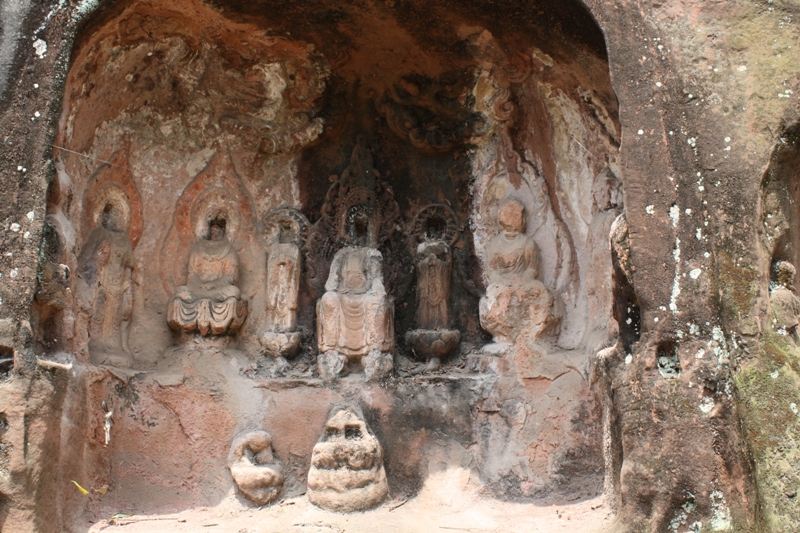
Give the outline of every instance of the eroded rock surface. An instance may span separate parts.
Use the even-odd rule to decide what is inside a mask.
[[[231,489],[224,458],[234,427],[273,427],[287,494],[303,493],[317,434],[331,404],[357,399],[385,451],[385,480],[402,496],[413,497],[426,475],[452,467],[474,469],[489,495],[523,501],[593,497],[602,481],[622,531],[793,531],[800,528],[796,444],[800,436],[796,280],[787,265],[800,265],[798,197],[798,6],[791,2],[742,3],[528,2],[276,2],[269,4],[220,2],[0,2],[4,25],[0,41],[0,197],[0,420],[0,529],[63,531],[131,504],[162,510],[214,505]],[[372,249],[384,259],[381,296],[382,325],[365,327],[365,299],[331,296],[326,331],[343,321],[354,333],[319,346],[316,311],[336,257],[351,249]],[[447,206],[453,214],[426,227],[429,242],[420,249],[416,215],[432,205]],[[282,208],[300,213],[276,232],[268,215]],[[342,375],[350,358],[380,384]],[[225,241],[210,240],[208,222],[225,219]],[[71,488],[71,478],[90,490],[90,498]],[[313,428],[297,427],[298,412],[307,415]],[[411,358],[442,360],[423,367]]]

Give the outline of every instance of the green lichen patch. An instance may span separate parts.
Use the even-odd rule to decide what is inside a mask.
[[[789,338],[769,332],[763,335],[759,361],[743,366],[735,375],[740,411],[746,436],[754,460],[756,482],[758,486],[759,504],[766,531],[800,531],[800,501],[797,496],[800,489],[800,371],[800,348]]]

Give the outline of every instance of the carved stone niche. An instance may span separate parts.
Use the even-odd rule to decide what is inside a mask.
[[[133,307],[133,252],[142,234],[142,207],[140,195],[128,168],[129,145],[126,141],[110,158],[110,162],[100,166],[87,181],[82,197],[77,236],[72,224],[66,215],[68,198],[50,198],[48,223],[55,232],[56,241],[67,248],[59,254],[61,260],[75,265],[75,275],[72,286],[74,293],[74,305],[71,312],[74,318],[73,348],[79,353],[88,353],[90,362],[121,367],[130,367],[134,360],[127,342]],[[67,191],[50,191],[57,197],[71,189],[71,180],[58,162],[58,188]],[[58,266],[59,270],[67,268],[64,264],[55,265],[51,264],[44,267],[43,278],[51,280],[61,272],[49,272],[51,266]],[[69,243],[77,240],[80,251],[76,260],[70,251]],[[69,296],[68,289],[63,296]]]
[[[249,499],[260,506],[268,504],[278,496],[283,485],[284,479],[273,456],[272,447],[272,437],[268,432],[260,430],[240,434],[233,441],[228,458],[228,465],[232,476],[240,491]]]
[[[319,294],[324,291],[333,258],[337,251],[346,246],[369,247],[383,252],[402,245],[403,239],[400,235],[401,223],[400,209],[394,198],[392,188],[380,180],[380,175],[374,167],[373,158],[365,137],[360,135],[351,156],[350,163],[339,179],[333,183],[326,194],[319,219],[311,230],[307,244],[308,256],[308,281],[312,290]],[[402,265],[387,265],[387,279],[391,285]]]
[[[516,198],[508,198],[502,202],[498,214],[499,233],[491,239],[486,248],[486,274],[487,288],[486,295],[481,299],[479,309],[481,326],[493,335],[496,344],[512,343],[521,334],[533,341],[557,327],[559,317],[554,311],[554,297],[539,279],[540,259],[539,249],[532,237],[526,234],[526,218],[524,205]]]
[[[382,447],[367,425],[362,414],[354,407],[334,407],[325,426],[325,430],[313,450],[308,478],[308,487],[307,494],[310,502],[323,509],[340,512],[363,511],[380,505],[388,495],[388,484],[383,463],[383,454]]]
[[[241,252],[249,253],[247,245],[254,239],[253,206],[246,188],[234,170],[226,148],[219,148],[210,163],[184,190],[176,206],[173,223],[162,246],[161,257],[161,271],[165,289],[172,295],[167,307],[167,323],[173,330],[192,334],[197,333],[202,337],[230,335],[238,331],[248,316],[248,294],[242,291],[240,273],[250,274],[253,268],[252,258],[240,269]]]
[[[266,356],[290,358],[296,355],[302,336],[297,330],[297,315],[302,267],[302,249],[308,233],[309,223],[303,214],[293,208],[283,207],[272,211],[264,218],[264,232],[267,243],[266,280],[267,301],[266,312],[266,329],[259,339]]]
[[[450,304],[452,272],[452,261],[451,248],[459,238],[460,234],[457,218],[452,209],[444,204],[432,204],[422,209],[415,217],[411,233],[413,250],[416,256],[417,296],[416,328],[406,333],[405,338],[415,356],[430,362],[432,367],[438,367],[441,360],[445,357],[458,345],[461,335],[459,331],[451,328]]]

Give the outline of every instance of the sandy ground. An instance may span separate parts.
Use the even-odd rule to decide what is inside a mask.
[[[303,533],[357,533],[361,532],[436,533],[479,532],[493,533],[528,532],[606,533],[613,530],[612,514],[601,498],[565,505],[543,505],[508,503],[479,497],[479,489],[471,484],[469,471],[453,469],[430,478],[418,496],[407,501],[390,500],[375,510],[344,515],[328,512],[311,505],[304,495],[261,508],[245,507],[232,491],[218,506],[210,508],[196,508],[169,515],[137,515],[98,522],[90,526],[89,532],[149,533],[162,532]]]

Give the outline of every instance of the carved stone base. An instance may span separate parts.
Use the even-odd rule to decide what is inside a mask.
[[[283,333],[268,331],[263,334],[259,340],[265,354],[272,357],[283,357],[289,359],[293,358],[297,354],[301,339],[300,333],[294,332]]]
[[[97,349],[93,348],[90,344],[89,350],[90,360],[93,364],[100,365],[106,365],[118,368],[130,368],[132,364],[133,359],[131,354],[121,350],[117,352],[109,350]]]
[[[317,364],[318,362],[318,371],[321,379],[328,381],[332,381],[338,378],[342,372],[347,361],[346,357],[338,352],[333,350],[330,350],[323,353],[319,354]]]
[[[191,332],[197,331],[204,337],[211,335],[217,336],[238,331],[248,315],[248,301],[230,297],[220,302],[205,297],[194,302],[187,302],[178,297],[173,297],[169,304],[167,320],[168,324],[173,330]]]
[[[535,279],[522,286],[505,286],[497,284],[490,285],[485,296],[480,300],[479,309],[481,327],[493,335],[495,342],[513,342],[519,334],[534,339],[556,330],[560,319],[554,308],[554,298],[542,282]]]
[[[435,330],[416,329],[406,333],[406,341],[411,347],[414,354],[418,359],[427,360],[434,358],[444,359],[459,344],[461,335],[459,331],[447,329]]]
[[[386,378],[391,374],[393,367],[393,359],[392,354],[380,352],[379,350],[373,350],[363,358],[365,377],[368,381],[378,381]]]
[[[471,371],[479,373],[492,373],[496,374],[500,373],[501,362],[510,349],[510,344],[500,342],[498,343],[491,343],[486,345],[477,353],[470,353],[467,357],[467,368]]]

